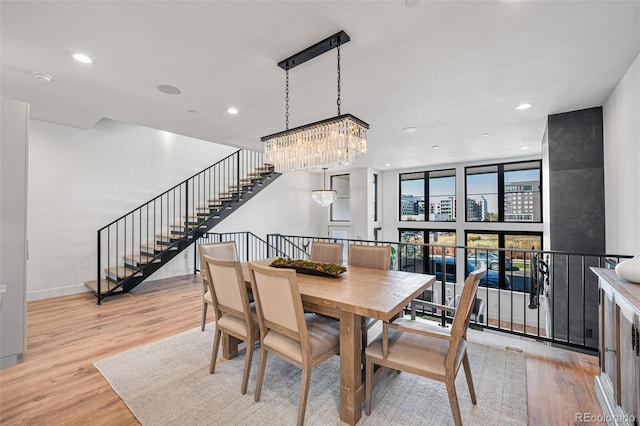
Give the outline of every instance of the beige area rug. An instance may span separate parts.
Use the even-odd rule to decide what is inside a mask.
[[[271,355],[268,359],[261,399],[258,403],[254,402],[257,367],[260,350],[255,350],[247,394],[241,396],[240,389],[245,352],[231,361],[220,360],[213,375],[208,372],[213,336],[213,324],[209,324],[204,333],[197,328],[99,361],[94,364],[143,425],[287,425],[296,423],[301,375],[299,369]],[[469,343],[469,354],[477,398],[477,405],[472,405],[463,371],[458,374],[456,385],[464,425],[525,425],[527,421],[526,371],[524,354]],[[358,425],[453,425],[445,384],[405,373],[386,375],[373,390],[372,416],[363,415]],[[306,425],[339,425],[339,357],[334,357],[313,369],[305,421]],[[369,335],[376,336],[375,330],[371,330]]]

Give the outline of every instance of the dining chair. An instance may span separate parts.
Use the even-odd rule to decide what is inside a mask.
[[[247,388],[249,375],[254,347],[259,338],[255,311],[250,308],[246,285],[244,280],[241,263],[237,260],[222,260],[203,255],[203,261],[202,265],[206,275],[213,308],[215,315],[215,334],[210,365],[210,374],[214,373],[222,332],[246,342],[246,351],[243,378],[240,392],[245,395]]]
[[[451,328],[445,328],[422,321],[399,318],[390,323],[383,321],[383,331],[365,349],[366,359],[365,396],[366,400],[365,411],[367,415],[371,414],[373,379],[373,373],[375,365],[406,372],[437,380],[445,383],[452,411],[454,422],[458,426],[462,424],[455,386],[455,379],[461,363],[463,365],[472,403],[477,404],[468,357],[466,335],[479,282],[486,271],[486,264],[480,263],[475,271],[470,274],[466,281],[460,297],[460,303],[456,309],[449,306],[433,304],[436,308],[455,312]]]
[[[203,263],[202,257],[206,255],[216,259],[229,260],[238,260],[236,249],[235,241],[229,241],[227,242],[223,242],[203,244],[198,245],[198,249],[200,256],[201,272]],[[208,306],[213,304],[211,296],[208,289],[208,285],[206,275],[201,273],[203,281],[203,299],[202,322],[201,331],[205,331],[207,312]]]
[[[342,265],[343,261],[343,244],[339,243],[322,242],[318,241],[312,241],[309,260],[314,261],[331,263],[339,265]]]
[[[374,246],[355,244],[351,244],[349,247],[348,260],[348,265],[377,269],[390,270],[390,265],[391,255],[390,246]]]
[[[391,256],[390,246],[374,246],[355,244],[349,245],[348,261],[348,265],[353,266],[357,266],[375,269],[389,270],[390,266]],[[375,324],[377,320],[367,317],[362,317],[362,348],[366,348],[368,341],[368,329]]]
[[[261,349],[256,387],[255,402],[260,400],[268,352],[272,353],[302,369],[302,385],[300,395],[298,414],[298,425],[302,425],[304,420],[312,368],[322,362],[339,353],[340,323],[324,316],[304,313],[302,301],[299,291],[296,271],[289,269],[278,269],[249,262],[251,284],[255,302],[260,331]]]

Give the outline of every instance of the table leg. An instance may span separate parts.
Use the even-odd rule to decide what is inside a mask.
[[[352,313],[340,311],[340,380],[341,384],[340,393],[340,415],[341,421],[349,425],[355,425],[361,417],[362,409],[362,403],[364,395],[364,388],[362,382],[361,330],[361,317]]]
[[[238,339],[225,333],[222,333],[222,357],[227,360],[236,357],[238,354],[238,346],[241,341]]]

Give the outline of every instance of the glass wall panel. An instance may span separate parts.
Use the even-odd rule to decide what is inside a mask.
[[[331,189],[337,191],[337,199],[330,205],[330,221],[350,221],[350,175],[346,174],[344,175],[337,175],[331,176]]]
[[[505,165],[504,178],[504,222],[541,222],[541,178],[540,161],[510,164]]]
[[[477,167],[467,168],[466,175],[466,221],[482,221],[489,222],[498,221],[498,170],[497,166],[485,166]]]
[[[455,169],[441,171],[428,172],[429,180],[429,221],[456,221],[456,186]]]
[[[425,221],[425,172],[409,173],[400,175],[400,221]]]

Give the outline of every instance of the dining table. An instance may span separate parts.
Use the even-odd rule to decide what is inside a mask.
[[[321,276],[297,273],[299,291],[306,311],[330,316],[340,320],[340,420],[349,425],[355,425],[361,418],[364,393],[362,347],[361,349],[362,317],[369,317],[388,322],[400,314],[410,302],[433,284],[437,278],[432,275],[392,270],[383,270],[346,265],[347,270],[336,276]],[[224,336],[222,357],[229,359],[237,355],[239,341],[230,336]],[[242,267],[245,282],[250,289],[250,278],[248,262],[243,262]],[[270,264],[274,258],[253,261],[264,266]]]

